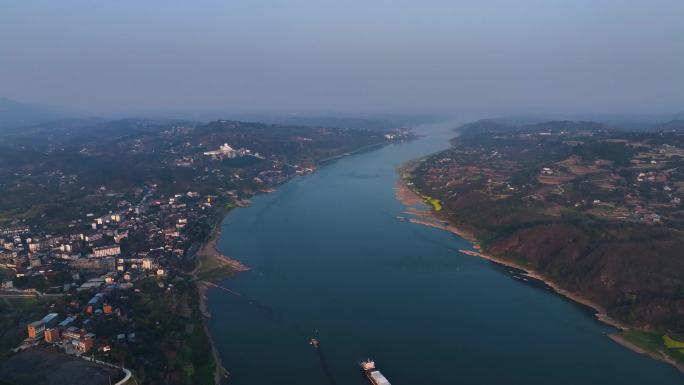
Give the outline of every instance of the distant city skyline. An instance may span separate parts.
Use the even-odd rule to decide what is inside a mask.
[[[681,113],[684,99],[684,2],[663,0],[647,1],[529,0],[511,1],[377,1],[279,0],[266,2],[248,1],[135,1],[97,2],[81,0],[47,1],[5,1],[0,16],[0,72],[1,96],[21,101],[68,108],[92,114],[117,114],[174,111],[221,111],[290,114],[381,113],[543,113],[566,112],[593,113]]]

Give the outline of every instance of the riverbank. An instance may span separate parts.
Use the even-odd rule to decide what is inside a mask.
[[[677,368],[680,372],[684,374],[684,365],[674,360],[668,356],[661,350],[650,350],[633,342],[628,339],[622,334],[608,334],[608,336],[611,340],[628,349],[637,353],[645,355],[653,359],[663,361]]]
[[[214,228],[208,240],[201,246],[197,252],[198,265],[195,270],[195,274],[199,280],[215,283],[231,276],[237,272],[243,272],[250,269],[240,262],[225,255],[220,252],[217,247],[217,242],[221,235],[221,226],[219,222]]]
[[[388,377],[409,383],[496,383],[504,372],[509,382],[541,385],[551,377],[567,383],[640,385],[651,382],[663,385],[681,384],[681,375],[671,367],[629,351],[605,338],[604,333],[614,331],[590,317],[590,310],[580,308],[533,282],[521,285],[505,273],[506,269],[482,260],[453,254],[460,248],[471,249],[470,245],[448,233],[411,225],[394,195],[397,167],[407,161],[442,149],[451,133],[445,130],[407,144],[386,146],[373,152],[346,157],[300,180],[279,186],[273,195],[257,196],[249,208],[236,210],[224,219],[222,237],[218,245],[222,251],[250,266],[254,270],[219,283],[238,294],[217,290],[209,290],[210,326],[225,365],[231,373],[228,382],[232,385],[269,384],[295,377],[301,385],[339,384],[362,385],[367,381],[352,364],[370,355]],[[312,335],[322,342],[320,350],[312,349],[308,343]],[[418,371],[406,362],[425,362]],[[499,371],[491,371],[491,361],[499,362]],[[451,207],[444,205],[443,214],[447,215]],[[392,342],[403,341],[401,350]]]
[[[224,366],[215,342],[208,325],[208,320],[211,316],[207,304],[207,292],[209,287],[207,283],[202,281],[196,281],[200,306],[200,311],[202,315],[202,325],[204,332],[207,336],[215,365],[214,376],[214,385],[220,385],[223,379],[228,377],[229,373],[225,366]]]
[[[214,380],[215,385],[219,385],[229,374],[223,363],[209,328],[208,320],[211,316],[207,301],[207,294],[208,290],[215,283],[231,276],[237,272],[247,271],[249,268],[240,262],[229,257],[221,253],[217,247],[217,242],[221,235],[221,220],[214,227],[207,241],[202,244],[196,253],[198,266],[192,272],[198,292],[199,305],[203,320],[202,324],[204,331],[207,336],[215,363]]]
[[[440,218],[434,210],[420,210],[412,206],[419,204],[427,205],[421,195],[413,190],[400,178],[395,187],[395,196],[403,204],[408,207],[403,213],[418,217],[407,219],[412,223],[438,228],[452,233],[470,242],[474,250],[459,249],[460,253],[485,259],[492,262],[522,271],[528,277],[542,282],[558,294],[575,302],[593,309],[595,317],[601,322],[619,330],[621,332],[606,334],[611,340],[632,351],[668,363],[684,373],[684,365],[676,361],[660,350],[655,351],[646,349],[633,342],[626,339],[623,334],[633,329],[627,325],[610,317],[604,307],[576,293],[563,289],[557,283],[528,267],[511,260],[483,253],[480,245],[475,236],[470,232],[455,226],[451,223]]]
[[[220,384],[224,378],[228,377],[229,373],[223,364],[214,339],[211,334],[208,323],[211,313],[209,309],[207,295],[209,288],[216,288],[227,289],[216,284],[232,276],[236,273],[248,271],[249,267],[234,259],[221,253],[217,247],[217,243],[221,236],[221,226],[223,218],[229,213],[227,211],[223,213],[222,218],[215,223],[210,235],[195,253],[198,263],[191,275],[195,278],[195,282],[198,292],[200,310],[203,317],[203,327],[208,338],[216,366],[214,381],[216,385]],[[324,165],[344,157],[379,148],[388,143],[383,141],[363,146],[357,149],[318,161],[317,164]],[[235,201],[235,207],[242,208],[250,206],[252,203],[248,198]],[[272,193],[277,190],[272,187],[260,189],[256,194]],[[285,184],[297,176],[294,175],[278,184]]]

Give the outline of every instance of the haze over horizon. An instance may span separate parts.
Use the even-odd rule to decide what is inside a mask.
[[[215,110],[270,113],[452,113],[462,111],[489,113],[575,112],[590,113],[680,113],[684,94],[684,22],[684,2],[671,0],[639,1],[538,0],[504,1],[374,1],[282,0],[268,1],[134,1],[98,2],[81,0],[49,1],[5,1],[0,18],[0,83],[2,96],[29,102],[67,107],[91,113],[119,113],[173,110],[198,111]]]

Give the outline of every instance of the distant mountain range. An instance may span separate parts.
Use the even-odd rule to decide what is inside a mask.
[[[684,118],[682,119],[678,119],[669,121],[669,122],[653,126],[651,129],[658,131],[671,132],[675,131],[680,132],[684,132]]]
[[[684,118],[668,120],[665,119],[648,121],[644,120],[627,121],[595,120],[588,121],[582,120],[559,120],[541,121],[535,118],[504,118],[483,119],[470,123],[468,123],[456,129],[460,132],[468,134],[483,133],[508,132],[521,130],[532,131],[552,131],[599,130],[607,130],[631,132],[684,132]]]
[[[176,112],[167,114],[160,113],[142,114],[145,116],[153,116],[157,118],[110,117],[92,117],[86,118],[43,105],[21,102],[0,96],[0,134],[4,134],[27,130],[81,130],[96,126],[100,129],[120,128],[121,124],[128,127],[139,125],[142,120],[147,125],[153,122],[186,121],[206,122],[208,120],[226,119],[285,125],[295,125],[385,131],[395,128],[449,119],[444,116],[384,114],[355,116],[347,115],[335,116],[222,113],[214,112],[211,119],[206,119],[209,115]],[[611,115],[607,114],[579,115],[527,115],[509,116],[487,119],[466,125],[470,129],[477,130],[478,126],[486,126],[488,131],[495,130],[509,130],[542,123],[555,122],[585,122],[599,122],[603,125],[616,129],[628,131],[684,131],[684,113],[665,115]],[[106,122],[118,122],[107,128]]]
[[[672,114],[550,114],[528,115],[501,116],[496,118],[488,119],[498,123],[516,126],[528,125],[553,121],[585,121],[602,122],[609,125],[627,130],[642,130],[671,121],[684,120],[684,112]]]
[[[0,97],[0,131],[34,125],[66,117],[65,115],[48,107],[15,101],[4,97]]]

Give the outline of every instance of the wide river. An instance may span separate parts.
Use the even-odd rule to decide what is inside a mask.
[[[223,221],[219,250],[253,268],[222,283],[240,296],[216,289],[209,292],[210,328],[225,365],[230,372],[232,385],[308,384],[368,385],[357,364],[370,356],[393,385],[470,384],[580,385],[633,384],[682,384],[684,377],[672,367],[624,349],[604,335],[613,329],[596,321],[589,310],[563,298],[538,284],[524,281],[509,269],[475,257],[459,254],[458,249],[470,248],[469,243],[451,233],[395,219],[406,208],[395,199],[396,168],[405,162],[447,147],[453,123],[417,127],[426,138],[347,157],[320,168],[316,174],[291,180],[275,192],[257,196],[250,207],[233,210]],[[322,342],[319,351],[308,345],[308,339],[314,335]]]

